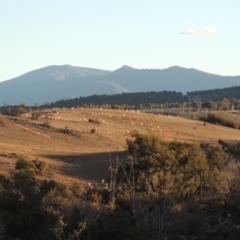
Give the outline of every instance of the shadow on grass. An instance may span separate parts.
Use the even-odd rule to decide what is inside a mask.
[[[52,159],[65,163],[63,164],[65,165],[58,169],[61,174],[73,177],[84,180],[90,181],[99,182],[103,179],[107,180],[108,176],[108,171],[109,167],[110,159],[115,163],[117,158],[125,160],[127,157],[127,152],[120,151],[122,152],[111,152],[95,153],[91,153],[75,155],[41,155],[45,158]]]

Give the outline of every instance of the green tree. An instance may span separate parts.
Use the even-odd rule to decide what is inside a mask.
[[[14,112],[15,112],[16,115],[20,115],[26,112],[26,111],[24,107],[17,107]]]
[[[210,171],[214,170],[214,168],[218,169],[218,170],[222,169],[225,163],[226,154],[225,153],[220,144],[215,144],[217,145],[210,145],[205,148],[205,152],[207,157],[207,160],[209,165]]]
[[[201,109],[202,105],[203,104],[199,101],[192,101],[192,106],[195,111],[197,111]]]
[[[206,154],[202,150],[199,143],[189,144],[176,141],[168,143],[164,141],[157,135],[153,133],[146,135],[137,134],[134,141],[127,140],[129,157],[125,164],[125,169],[129,170],[130,168],[131,162],[133,162],[135,181],[136,185],[135,186],[137,191],[146,192],[147,196],[157,192],[159,196],[165,193],[166,188],[168,193],[180,195],[182,194],[182,196],[192,194],[203,185],[208,175],[209,168]]]
[[[212,101],[208,101],[206,102],[205,102],[201,105],[205,108],[209,108],[207,109],[213,110],[217,109],[217,103],[216,103]]]
[[[3,221],[5,225],[5,235],[10,239],[14,238],[23,239],[56,239],[52,229],[57,219],[54,214],[44,209],[43,204],[43,198],[47,193],[46,188],[47,182],[43,182],[42,184],[35,179],[35,174],[33,165],[25,160],[21,159],[16,164],[18,171],[11,180],[6,178],[7,177],[0,176],[0,217]]]
[[[229,110],[231,105],[230,101],[227,99],[225,98],[221,100],[218,104],[218,108],[224,110]]]

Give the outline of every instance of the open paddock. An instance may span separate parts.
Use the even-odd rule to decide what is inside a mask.
[[[132,133],[137,131],[141,133],[146,133],[150,131],[156,132],[163,138],[167,140],[177,139],[181,141],[193,141],[216,142],[220,139],[227,142],[240,142],[240,135],[238,130],[207,123],[206,127],[202,121],[187,119],[180,117],[167,116],[143,113],[136,111],[89,109],[78,108],[76,109],[67,109],[45,110],[47,118],[33,119],[31,114],[23,114],[22,116],[15,118],[0,116],[4,122],[4,126],[0,126],[0,173],[8,173],[13,170],[17,157],[8,157],[15,153],[15,156],[24,155],[33,160],[37,158],[42,161],[46,161],[51,167],[43,178],[52,179],[62,182],[69,183],[74,181],[85,182],[99,182],[103,179],[107,178],[108,165],[110,157],[114,158],[119,157],[126,158],[126,139],[133,139]],[[47,126],[43,124],[47,122]]]

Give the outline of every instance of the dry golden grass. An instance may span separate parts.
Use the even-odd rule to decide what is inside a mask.
[[[32,120],[30,114],[15,118],[11,118],[0,116],[2,121],[4,121],[4,126],[0,126],[0,173],[6,174],[13,169],[17,158],[14,154],[27,156],[33,160],[37,158],[41,161],[46,161],[49,167],[43,177],[49,179],[53,179],[66,184],[71,184],[74,182],[99,182],[103,179],[107,178],[108,165],[110,157],[115,158],[117,152],[121,158],[126,156],[122,155],[126,149],[126,138],[131,138],[131,131],[135,130],[145,134],[148,130],[156,132],[166,139],[170,139],[178,138],[184,141],[192,141],[197,140],[207,142],[216,142],[220,139],[224,141],[230,141],[235,142],[240,140],[239,130],[231,129],[226,127],[209,124],[204,126],[203,122],[196,120],[191,120],[179,117],[171,117],[142,113],[134,111],[108,110],[94,109],[57,109],[48,121],[49,121],[51,128],[41,126],[46,119]],[[101,124],[88,122],[89,118],[98,120]],[[35,132],[26,131],[15,124],[20,125]],[[96,133],[91,133],[91,129],[96,129]],[[36,135],[36,131],[44,135]],[[51,109],[45,112],[53,112]]]

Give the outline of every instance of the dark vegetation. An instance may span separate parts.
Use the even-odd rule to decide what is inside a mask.
[[[223,98],[234,98],[238,99],[240,95],[240,86],[232,86],[234,87],[230,87],[221,89],[215,89],[200,91],[187,92],[187,96],[194,99],[195,98],[201,99],[203,101],[218,101],[222,99]]]
[[[220,89],[215,89],[199,91],[187,92],[186,95],[180,92],[173,91],[149,92],[127,93],[108,95],[107,94],[99,95],[96,94],[91,96],[85,97],[80,97],[72,99],[62,100],[54,102],[47,102],[39,107],[38,103],[31,107],[34,109],[38,109],[48,107],[52,108],[57,107],[65,107],[88,106],[92,105],[97,106],[109,105],[114,107],[118,105],[123,107],[127,105],[133,107],[139,108],[143,107],[145,108],[152,104],[158,104],[178,103],[180,104],[188,102],[188,103],[193,102],[208,102],[207,105],[209,106],[202,106],[204,107],[213,109],[218,107],[213,103],[218,102],[225,98],[226,99],[239,99],[240,93],[240,86],[231,87]],[[26,104],[21,104],[18,106],[11,106],[4,102],[4,106],[1,107],[2,113],[10,115],[18,115],[24,112],[26,108]],[[239,110],[239,103],[234,102],[238,105],[237,107]]]
[[[100,124],[101,123],[98,119],[94,119],[90,118],[88,121],[91,123]]]
[[[3,106],[2,108],[1,106],[1,110],[0,112],[5,115],[13,116],[17,116],[22,114],[25,113],[27,112],[25,111],[29,111],[27,110],[29,109],[24,106]]]
[[[217,144],[189,143],[176,141],[168,142],[153,133],[143,135],[136,132],[134,140],[127,140],[127,159],[109,157],[109,179],[107,183],[101,183],[84,187],[78,184],[67,186],[52,181],[42,180],[44,175],[48,170],[48,166],[43,162],[37,160],[32,161],[24,157],[19,157],[16,166],[16,171],[9,176],[0,176],[0,226],[2,225],[2,235],[4,239],[65,239],[69,240],[76,239],[87,240],[104,239],[109,240],[113,239],[120,240],[127,239],[131,240],[152,239],[218,239],[240,239],[240,164],[230,152],[231,147],[222,141]]]
[[[107,105],[114,105],[112,106],[121,105],[125,105],[136,106],[140,105],[147,106],[147,104],[159,104],[173,103],[195,102],[207,102],[211,105],[212,102],[218,102],[225,98],[226,99],[239,99],[240,93],[240,86],[231,87],[222,89],[214,89],[202,91],[187,92],[186,96],[183,93],[174,91],[150,92],[129,93],[125,93],[109,95],[94,95],[87,97],[80,97],[72,99],[58,101],[54,103],[48,103],[44,106],[59,107],[69,107],[89,105],[96,105],[100,106]]]
[[[198,96],[201,92],[203,95],[209,92],[211,93],[219,90],[207,90],[209,91],[194,92],[184,95],[180,92],[171,91],[155,92],[126,93],[110,95],[94,95],[87,97],[81,97],[72,99],[64,100],[53,102],[47,102],[40,106],[37,104],[29,107],[24,104],[13,106],[9,106],[5,103],[0,109],[1,113],[6,115],[13,116],[17,116],[27,112],[31,112],[34,110],[38,110],[38,112],[33,112],[32,115],[32,119],[37,119],[41,118],[42,114],[41,110],[47,108],[53,109],[54,108],[60,108],[67,107],[65,108],[76,107],[97,107],[117,109],[167,109],[176,108],[184,110],[186,108],[191,108],[194,112],[201,109],[216,110],[240,110],[240,100],[239,98],[240,94],[235,96],[236,98],[224,95],[219,94],[217,99],[206,98],[201,100],[196,100],[202,98],[198,97],[194,98],[193,96]],[[240,89],[240,87],[235,87],[232,89]]]
[[[105,105],[103,104],[117,105],[126,104],[133,105],[151,103],[155,103],[178,102],[182,102],[187,100],[187,97],[182,94],[183,93],[172,91],[174,92],[168,91],[165,91],[161,92],[152,92],[130,93],[125,93],[110,95],[94,95],[87,97],[81,97],[73,99],[58,101],[49,105],[52,107],[64,107],[81,106],[85,104],[90,105],[90,104],[97,105]]]
[[[226,115],[219,113],[209,113],[207,118],[206,120],[211,123],[217,124],[232,128],[239,129],[240,127],[240,123],[239,119],[234,120],[234,119]]]
[[[225,152],[232,154],[235,156],[239,157],[240,155],[240,143],[234,143],[236,144],[230,143],[232,144],[222,141],[223,140],[219,140],[219,144],[221,144]]]

